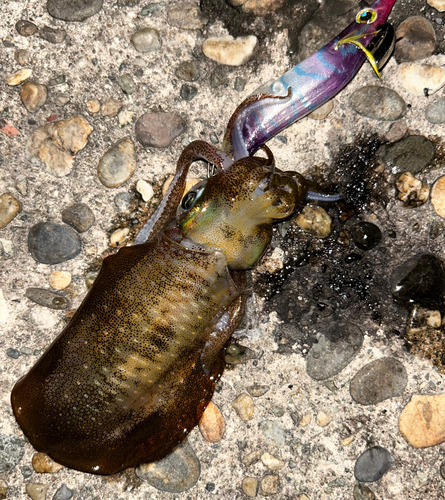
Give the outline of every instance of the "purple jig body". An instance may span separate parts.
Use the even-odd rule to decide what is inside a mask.
[[[237,109],[230,120],[224,137],[223,148],[235,160],[252,155],[265,143],[281,131],[308,114],[332,98],[350,82],[368,57],[376,70],[372,56],[366,49],[385,22],[396,0],[378,0],[369,7],[359,11],[354,22],[318,51],[287,72],[267,87],[261,87],[262,94],[252,96],[244,101]]]

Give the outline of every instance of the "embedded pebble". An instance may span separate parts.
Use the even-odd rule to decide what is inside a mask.
[[[279,489],[280,484],[280,480],[278,475],[270,474],[266,474],[261,480],[260,486],[262,495],[267,496],[271,496],[277,494]]]
[[[441,124],[445,123],[445,98],[441,97],[430,103],[427,107],[425,111],[425,117],[430,123],[435,124]]]
[[[22,66],[26,66],[29,65],[30,61],[30,55],[28,50],[24,49],[19,49],[14,53],[14,57],[17,63]]]
[[[118,117],[118,122],[121,127],[122,127],[134,121],[134,116],[135,116],[133,112],[127,110],[123,110],[119,112]]]
[[[413,303],[417,303],[429,309],[443,309],[445,302],[445,266],[442,260],[431,254],[420,254],[404,262],[393,271],[390,280],[391,291],[394,299],[400,304],[406,307],[411,307]]]
[[[43,39],[51,43],[56,44],[62,43],[65,39],[67,34],[66,31],[48,26],[44,26],[39,29],[39,36]]]
[[[199,66],[196,61],[186,61],[179,64],[175,71],[175,75],[180,79],[188,82],[195,81],[199,78],[200,74]]]
[[[69,488],[67,487],[65,483],[63,483],[56,491],[52,499],[53,500],[67,500],[71,499],[73,495],[73,491]]]
[[[416,448],[421,448],[439,445],[445,441],[445,421],[443,417],[445,414],[445,394],[432,395],[434,396],[422,395],[413,395],[410,401],[403,410],[399,418],[399,429],[406,441]]]
[[[277,424],[273,421],[269,420],[266,420],[259,423],[259,428],[262,433],[270,442],[270,444],[274,445],[278,447],[284,447],[285,443],[285,435],[283,429]]]
[[[70,285],[72,278],[71,273],[67,271],[54,271],[49,278],[49,283],[52,288],[56,290],[62,290],[66,288]]]
[[[256,463],[260,460],[260,452],[258,451],[254,451],[250,453],[243,457],[242,462],[244,466],[248,467]]]
[[[405,120],[399,120],[391,125],[387,132],[383,135],[385,140],[392,143],[401,140],[406,134],[408,130],[407,124]]]
[[[333,108],[333,102],[334,101],[330,100],[315,110],[311,112],[308,116],[313,119],[320,120],[322,120],[326,118],[331,112]]]
[[[252,398],[248,394],[244,393],[239,396],[232,402],[232,406],[235,410],[241,420],[245,422],[251,419],[253,415],[254,411],[254,404]]]
[[[256,353],[251,349],[245,346],[239,344],[233,343],[226,348],[225,355],[225,359],[226,363],[234,365],[245,364],[248,360],[252,359],[256,359],[257,357]]]
[[[75,154],[86,146],[89,136],[93,129],[85,119],[79,115],[63,120],[52,122],[37,128],[32,134],[27,142],[26,149],[27,158],[33,163],[41,166],[45,165],[52,174],[59,177],[67,175],[72,169],[74,159],[72,155]]]
[[[47,89],[45,85],[44,85],[29,81],[24,83],[20,92],[20,96],[23,104],[28,112],[35,112],[39,110],[46,102],[47,98]]]
[[[16,22],[15,27],[17,31],[21,36],[25,36],[26,37],[34,35],[38,31],[38,27],[35,24],[28,20],[23,20],[23,19]]]
[[[18,359],[20,356],[20,352],[16,349],[12,348],[8,348],[6,351],[6,355],[11,358],[14,359]],[[0,466],[1,464],[1,457],[0,459]]]
[[[445,10],[445,0],[427,0],[427,4],[434,8],[440,12],[444,12]]]
[[[37,473],[56,473],[61,470],[63,466],[55,462],[45,453],[38,452],[33,455],[32,460],[32,465],[34,469]]]
[[[424,136],[411,135],[402,139],[396,143],[384,145],[380,147],[377,155],[379,160],[389,167],[394,174],[405,172],[409,172],[415,175],[423,171],[426,167],[430,166],[435,157],[436,151],[435,145]]]
[[[398,197],[404,204],[407,208],[416,208],[427,202],[429,195],[429,187],[427,183],[420,180],[415,177],[409,172],[405,172],[395,181],[395,185],[398,192]]]
[[[147,112],[140,117],[136,122],[135,127],[135,132],[137,140],[145,147],[154,147],[163,148],[167,147],[172,143],[174,139],[184,133],[186,129],[186,125],[181,116],[175,113],[165,112]]]
[[[67,308],[67,302],[66,298],[50,290],[39,288],[31,287],[26,290],[26,297],[32,301],[38,304],[51,309],[58,310],[63,310]]]
[[[242,6],[243,12],[247,13],[251,13],[257,16],[264,16],[273,12],[282,7],[284,3],[284,0],[228,0],[229,3],[235,7]]]
[[[181,87],[180,91],[180,95],[182,99],[186,101],[190,101],[196,96],[198,92],[198,88],[195,86],[187,84],[183,84]]]
[[[219,409],[216,405],[211,402],[210,401],[202,416],[199,422],[199,428],[202,435],[206,440],[210,442],[215,443],[221,440],[224,434],[225,428],[224,418]]]
[[[129,74],[123,74],[123,75],[118,76],[117,81],[122,90],[126,95],[130,95],[134,93],[136,89],[136,85],[131,75]]]
[[[401,396],[406,387],[408,380],[406,371],[404,365],[399,361],[393,358],[380,358],[369,363],[362,367],[355,375],[350,382],[350,393],[352,398],[358,403],[364,405],[374,405],[390,398]]]
[[[375,224],[368,222],[360,222],[350,228],[350,233],[355,244],[360,250],[368,251],[374,248],[379,244],[381,240],[382,234],[379,228]]]
[[[182,4],[169,7],[167,14],[167,21],[170,25],[181,29],[190,30],[198,30],[202,28],[207,24],[208,20],[201,12],[197,5],[189,4],[183,2]]]
[[[259,397],[265,394],[269,391],[269,386],[263,385],[258,385],[257,384],[250,386],[246,387],[246,389],[251,396],[255,397]]]
[[[314,235],[319,238],[326,238],[332,233],[332,219],[323,207],[312,205],[306,205],[298,215],[295,220],[297,225],[304,231]]]
[[[7,193],[3,193],[0,197],[0,229],[6,227],[16,216],[20,212],[21,208],[21,204],[11,194]]]
[[[151,185],[151,184],[146,181],[141,179],[137,181],[136,185],[136,189],[141,195],[144,202],[147,202],[153,197],[154,193],[153,189]]]
[[[332,418],[329,414],[323,411],[321,411],[317,414],[316,423],[321,427],[326,427],[331,422]]]
[[[394,465],[394,459],[388,450],[380,446],[375,446],[365,450],[357,459],[354,469],[354,474],[357,481],[364,482],[372,482],[377,481],[382,478],[385,473]]]
[[[202,47],[204,55],[220,64],[232,66],[239,66],[247,62],[252,55],[257,43],[257,38],[253,35],[235,38],[231,36],[215,37],[211,37],[205,40]]]
[[[425,88],[429,95],[433,94],[443,87],[445,84],[445,68],[424,63],[408,62],[399,65],[396,70],[396,76],[399,83],[407,92],[414,96],[425,96]]]
[[[143,28],[133,34],[131,38],[131,42],[134,47],[138,52],[143,53],[153,52],[158,51],[161,47],[161,41],[158,30],[151,28]]]
[[[44,484],[38,483],[28,483],[25,487],[26,492],[31,499],[34,500],[45,500],[48,488],[48,486]]]
[[[115,230],[111,235],[110,238],[110,242],[111,246],[115,246],[123,242],[128,235],[130,231],[129,228],[123,228]]]
[[[0,434],[0,473],[3,473],[12,471],[22,459],[24,454],[25,448],[25,441],[18,437],[11,435],[4,434]]]
[[[443,176],[437,179],[432,188],[431,195],[431,202],[436,212],[440,217],[445,218],[445,176]]]
[[[130,193],[126,193],[125,192],[121,193],[118,193],[114,198],[114,203],[117,209],[122,213],[126,213],[130,211],[132,206],[133,199]]]
[[[267,452],[261,455],[261,460],[264,465],[270,470],[272,471],[276,471],[281,469],[284,467],[285,463]]]
[[[103,102],[102,106],[101,107],[101,115],[104,116],[110,116],[112,117],[117,115],[119,111],[122,107],[122,102],[116,99],[112,98],[110,98]]]
[[[134,173],[136,166],[136,155],[133,141],[129,137],[125,137],[113,145],[102,157],[98,164],[97,171],[99,179],[103,185],[109,188],[119,187],[129,179]]]
[[[258,479],[254,477],[245,477],[247,478],[243,478],[242,485],[242,490],[245,495],[252,498],[257,496],[259,484]]]
[[[394,55],[399,63],[410,61],[414,61],[428,57],[434,53],[436,46],[436,35],[433,26],[426,18],[419,16],[413,16],[404,20],[398,27],[396,31],[396,45]]]
[[[374,119],[392,121],[400,119],[406,113],[406,103],[399,94],[390,88],[371,85],[362,87],[353,92],[350,97],[349,102],[354,111],[363,116]],[[371,107],[369,103],[373,103]]]
[[[84,203],[74,203],[62,211],[62,221],[74,228],[77,232],[82,233],[86,231],[91,228],[95,221],[95,216],[91,209]]]
[[[70,22],[81,22],[91,17],[100,11],[102,7],[103,0],[77,0],[74,2],[63,0],[48,0],[47,5],[48,13],[54,18]]]
[[[7,76],[6,81],[7,84],[11,86],[16,86],[22,83],[26,80],[31,76],[33,72],[31,68],[25,68],[11,75]]]
[[[30,228],[28,236],[28,250],[36,261],[45,264],[57,264],[74,258],[81,252],[81,241],[79,235],[70,227],[66,225],[57,224],[53,222],[40,222]]]
[[[367,486],[359,483],[354,486],[353,495],[353,499],[356,500],[374,500],[377,498],[376,497],[373,491]]]
[[[100,111],[100,103],[98,100],[94,99],[92,100],[90,100],[86,101],[86,106],[89,112],[93,114],[94,114]]]
[[[142,480],[159,490],[174,493],[179,493],[187,490],[193,487],[196,483],[200,475],[200,463],[194,451],[187,440],[180,444],[168,455],[159,461],[148,464],[142,464],[135,469],[136,475]]]
[[[319,337],[318,342],[314,344],[308,354],[306,364],[306,369],[309,376],[315,380],[325,380],[335,375],[345,368],[359,352],[363,342],[363,334],[357,326],[352,324],[340,324],[331,326],[329,331]]]

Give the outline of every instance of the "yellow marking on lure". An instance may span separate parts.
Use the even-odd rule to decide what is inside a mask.
[[[358,41],[359,39],[369,35],[376,35],[381,30],[376,30],[378,31],[352,36],[346,37],[338,41],[335,47],[336,51],[340,45],[347,43],[351,43],[355,45],[363,51],[378,77],[381,78],[380,73],[379,73],[375,59],[372,53],[362,44]]]

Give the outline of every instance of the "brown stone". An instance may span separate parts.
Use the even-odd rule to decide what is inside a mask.
[[[199,428],[202,435],[207,441],[214,443],[220,441],[223,436],[225,430],[225,426],[224,419],[220,411],[216,405],[210,402],[207,407],[202,416],[199,422]]]

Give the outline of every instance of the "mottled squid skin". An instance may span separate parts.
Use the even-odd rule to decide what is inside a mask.
[[[12,404],[16,419],[34,447],[49,454],[56,461],[72,468],[91,473],[110,474],[132,466],[162,458],[184,439],[198,422],[213,393],[215,384],[224,368],[224,348],[244,311],[245,273],[262,255],[270,240],[272,222],[292,214],[305,195],[305,188],[292,177],[274,170],[270,159],[256,157],[246,158],[209,178],[190,210],[179,208],[178,221],[162,222],[175,208],[172,199],[166,201],[163,214],[158,222],[163,228],[155,230],[146,243],[121,249],[117,254],[106,258],[97,280],[69,324],[27,375],[16,384],[12,393]],[[205,143],[197,141],[186,148],[178,164],[178,171],[184,178],[192,159],[218,153]]]

